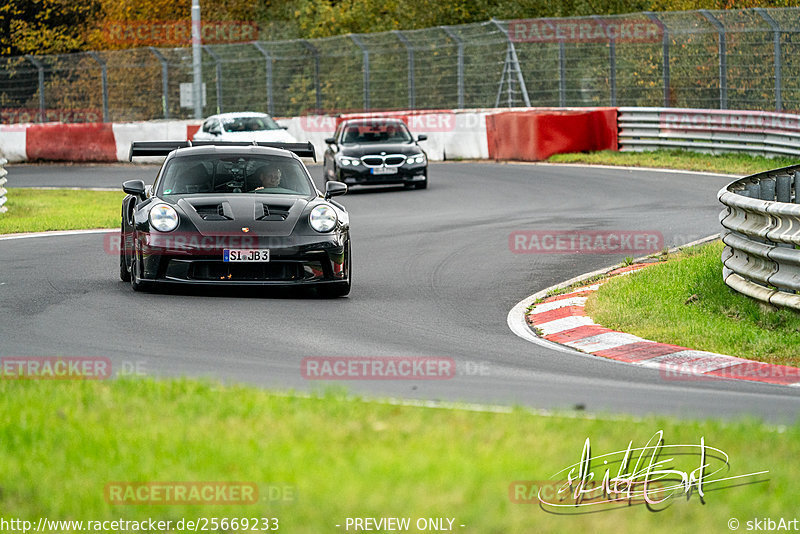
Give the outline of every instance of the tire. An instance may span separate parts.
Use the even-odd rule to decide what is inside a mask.
[[[347,296],[350,292],[352,279],[352,259],[350,243],[348,239],[346,259],[347,257],[348,279],[346,282],[340,282],[329,284],[323,284],[317,287],[317,294],[324,298],[335,298]]]
[[[138,261],[136,253],[134,251],[131,257],[130,281],[131,287],[134,291],[138,292],[147,291],[150,289],[150,284],[139,280],[138,271]]]
[[[124,222],[121,231],[120,254],[120,279],[124,282],[130,282],[131,279],[130,272],[127,265],[126,258],[125,234],[124,229]]]

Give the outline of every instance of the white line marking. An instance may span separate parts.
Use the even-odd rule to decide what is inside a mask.
[[[534,325],[536,329],[541,331],[544,336],[565,331],[582,326],[587,326],[592,325],[596,326],[591,317],[585,316],[570,316],[540,324]]]
[[[570,306],[584,306],[588,298],[589,297],[573,297],[544,303],[536,305],[531,314],[533,315],[550,311]]]
[[[593,336],[572,341],[566,342],[564,344],[585,352],[593,353],[601,350],[605,350],[635,343],[648,341],[644,339],[630,334],[619,332],[608,332]]]
[[[0,236],[0,241],[5,240],[9,240],[44,237],[65,236],[73,235],[92,234],[115,232],[119,232],[119,228],[111,228],[107,229],[76,230],[62,231],[54,231],[18,234],[13,234],[2,236]]]

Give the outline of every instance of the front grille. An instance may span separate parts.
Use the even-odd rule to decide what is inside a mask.
[[[389,155],[372,155],[364,156],[360,159],[364,165],[370,167],[374,167],[387,166],[396,167],[401,165],[405,162],[406,158],[403,154],[391,154]]]
[[[383,164],[383,158],[381,157],[365,157],[361,159],[365,165],[372,166],[379,166]]]
[[[168,262],[165,274],[167,278],[190,281],[194,280],[199,281],[272,281],[285,282],[314,280],[323,276],[323,269],[321,261],[278,261],[263,263],[228,263],[216,260],[185,260],[175,259]]]

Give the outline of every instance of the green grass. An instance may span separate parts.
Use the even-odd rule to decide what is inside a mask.
[[[794,468],[800,449],[800,426],[772,428],[750,419],[733,422],[685,421],[662,417],[602,419],[570,414],[544,416],[517,409],[508,414],[370,403],[331,392],[310,398],[273,394],[261,390],[188,380],[125,379],[98,382],[0,381],[3,416],[0,420],[0,516],[33,520],[37,518],[89,520],[118,519],[278,516],[283,532],[315,533],[344,531],[334,527],[349,516],[456,517],[456,530],[485,534],[519,532],[675,532],[691,525],[693,531],[725,532],[728,518],[779,517],[795,510],[800,487]],[[730,475],[770,470],[769,481],[707,492],[705,506],[694,496],[676,499],[664,512],[654,513],[639,505],[602,513],[563,516],[546,513],[536,505],[511,503],[507,493],[512,480],[547,480],[563,468],[579,461],[585,438],[591,438],[593,455],[624,449],[630,440],[642,447],[658,429],[664,429],[665,444],[698,444],[701,438],[730,454]],[[296,500],[239,506],[111,505],[104,500],[104,486],[111,481],[244,481],[293,487]],[[681,467],[694,469],[699,457]]]
[[[753,156],[745,154],[728,154],[712,155],[695,152],[675,150],[661,150],[643,153],[633,152],[599,151],[600,152],[560,154],[552,156],[547,161],[554,163],[578,163],[641,167],[667,168],[741,175],[747,175],[800,163],[797,158],[783,157],[768,158],[761,156]]]
[[[598,323],[652,340],[777,364],[800,366],[800,314],[790,310],[767,311],[757,302],[728,288],[722,280],[720,255],[723,247],[720,241],[708,245],[686,249],[667,262],[654,265],[632,275],[613,278],[587,300],[586,312]],[[686,303],[692,295],[698,295],[695,301]]]
[[[67,190],[46,190],[22,188],[9,188],[7,195],[8,212],[0,215],[0,234],[62,230],[101,228],[114,228],[119,226],[121,202],[125,195],[122,191],[118,192]]]

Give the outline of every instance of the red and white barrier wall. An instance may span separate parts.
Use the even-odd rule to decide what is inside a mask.
[[[312,141],[319,156],[326,150],[325,139],[333,134],[337,124],[347,118],[393,116],[403,118],[414,135],[426,134],[428,138],[421,143],[432,161],[460,159],[493,159],[542,160],[556,153],[617,148],[617,108],[548,109],[544,108],[504,108],[500,109],[414,111],[352,114],[337,116],[305,116],[277,120],[300,142]],[[176,120],[123,123],[64,124],[60,123],[27,124],[0,126],[0,154],[12,162],[35,161],[51,161],[102,162],[127,161],[131,142],[149,140],[190,140],[202,122],[194,120]]]

